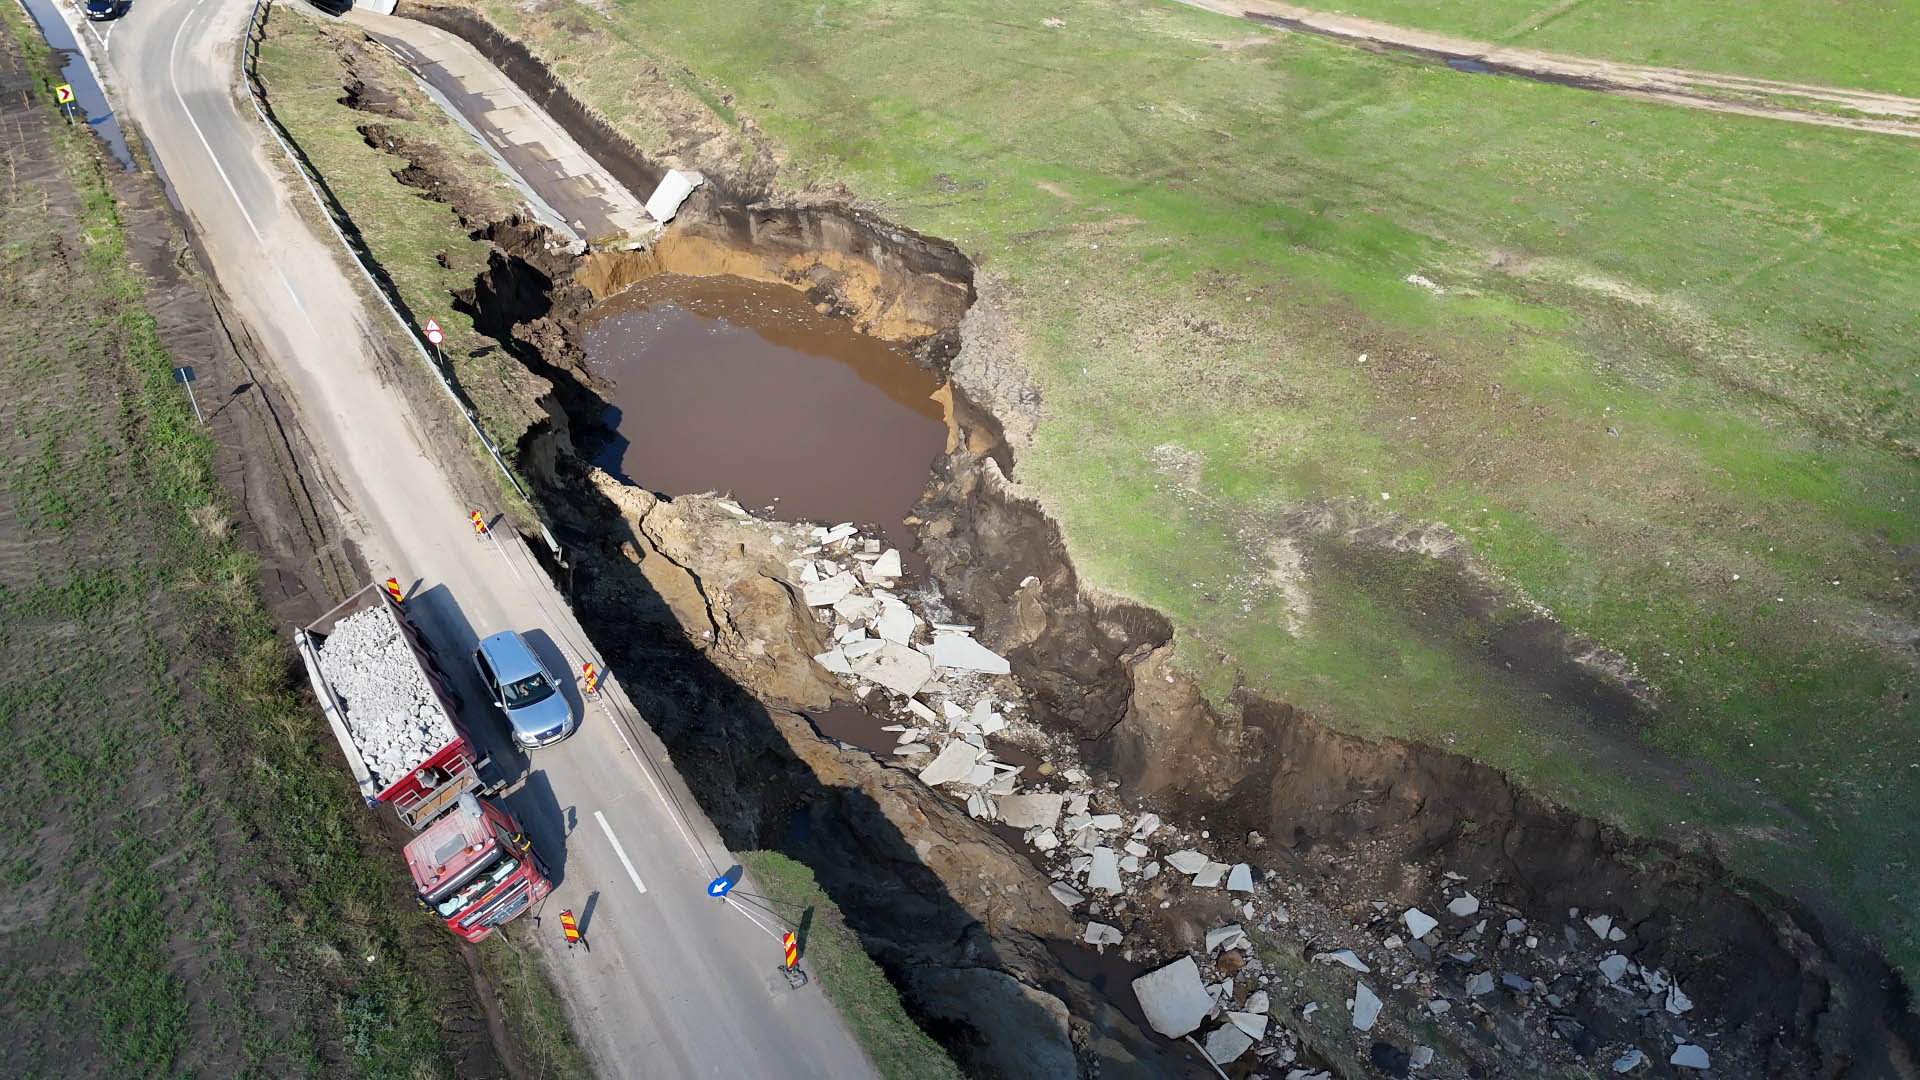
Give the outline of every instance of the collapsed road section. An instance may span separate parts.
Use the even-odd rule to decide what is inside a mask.
[[[463,301],[516,358],[554,385],[551,418],[524,436],[519,455],[572,558],[557,570],[594,639],[621,670],[655,673],[640,702],[732,847],[772,847],[811,865],[926,1028],[976,1072],[1022,1075],[1068,1063],[1081,1074],[1155,1075],[1212,1062],[1244,1072],[1264,1060],[1300,1070],[1511,1074],[1549,1069],[1598,1074],[1613,1067],[1872,1075],[1916,1042],[1904,988],[1868,944],[1825,915],[1732,876],[1711,859],[1645,843],[1526,795],[1493,770],[1430,747],[1343,737],[1283,704],[1243,695],[1216,709],[1172,660],[1172,626],[1159,614],[1083,592],[1057,528],[1013,480],[1013,450],[1001,433],[1035,411],[992,360],[993,290],[953,248],[844,207],[742,205],[716,177],[654,249],[564,261],[499,229],[497,257]],[[580,322],[596,298],[665,271],[779,281],[862,328],[906,342],[914,359],[943,378],[950,437],[910,521],[927,577],[900,576],[872,530],[763,521],[725,498],[653,495],[642,465],[624,464],[635,485],[595,469],[577,447],[605,434],[605,390],[580,360]],[[858,740],[823,738],[814,717],[858,707],[876,720]],[[587,126],[575,137],[623,156],[619,140]],[[463,14],[436,17],[459,33],[479,25]],[[626,171],[657,176],[660,168],[629,157]]]

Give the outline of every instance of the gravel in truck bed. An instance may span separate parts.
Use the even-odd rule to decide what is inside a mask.
[[[318,649],[321,671],[344,705],[345,721],[369,771],[382,789],[401,779],[457,736],[410,648],[384,610],[373,607],[342,619]]]

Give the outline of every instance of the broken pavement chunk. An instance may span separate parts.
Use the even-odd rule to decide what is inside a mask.
[[[1172,963],[1134,979],[1131,986],[1148,1022],[1158,1033],[1170,1038],[1179,1038],[1193,1032],[1211,1011],[1214,1003],[1199,975],[1197,966],[1191,956],[1183,956]]]
[[[1450,913],[1463,918],[1471,916],[1478,912],[1480,905],[1479,900],[1470,893],[1465,893],[1449,902],[1448,909]]]
[[[870,576],[888,578],[898,578],[903,575],[902,558],[900,551],[893,548],[887,548],[871,566],[868,571]]]
[[[1122,934],[1119,929],[1110,925],[1091,921],[1084,932],[1083,939],[1085,943],[1093,945],[1103,953],[1105,945],[1122,943]]]
[[[1610,984],[1617,983],[1624,974],[1629,962],[1626,957],[1618,953],[1614,953],[1602,959],[1598,965],[1600,971]]]
[[[1262,1010],[1246,1012],[1229,1011],[1226,1016],[1232,1024],[1245,1032],[1256,1041],[1264,1037],[1269,1019]]]
[[[1422,938],[1439,924],[1437,920],[1416,908],[1409,908],[1403,914],[1403,919],[1411,935],[1415,939]]]
[[[1370,1031],[1381,1010],[1382,1004],[1379,998],[1362,982],[1357,982],[1353,1001],[1352,1026],[1361,1031]]]
[[[1192,849],[1186,849],[1166,856],[1165,861],[1180,873],[1191,875],[1200,872],[1210,861],[1206,856]]]
[[[1208,1033],[1203,1041],[1203,1049],[1210,1060],[1217,1065],[1224,1065],[1241,1058],[1256,1040],[1235,1024],[1228,1023]]]
[[[975,671],[997,675],[1010,673],[1009,662],[964,634],[943,632],[935,634],[931,645],[924,650],[935,665],[944,668]]]
[[[1327,961],[1340,963],[1358,972],[1369,973],[1370,969],[1351,949],[1343,948],[1337,950],[1333,950],[1316,953],[1312,958],[1316,962]]]
[[[813,659],[829,672],[844,675],[852,675],[853,671],[848,658],[842,649],[835,648],[814,656]]]
[[[1017,828],[1028,828],[1039,827],[1051,829],[1058,823],[1064,797],[1057,793],[1037,793],[1002,797],[998,801],[1001,819],[1007,825]]]
[[[854,673],[901,695],[910,697],[921,689],[932,675],[932,664],[925,655],[904,645],[893,642],[881,642],[877,648],[850,660]]]
[[[957,739],[948,742],[934,759],[919,774],[921,781],[931,787],[966,779],[973,771],[977,750],[969,744]]]
[[[1087,881],[1088,888],[1113,893],[1122,892],[1122,883],[1119,875],[1117,855],[1113,849],[1105,847],[1096,847],[1091,851],[1092,863]]]
[[[1250,868],[1247,863],[1234,864],[1227,877],[1226,886],[1229,892],[1253,892],[1253,883]]]
[[[1216,888],[1222,883],[1230,869],[1229,864],[1209,862],[1194,876],[1192,883],[1195,887],[1208,888]]]
[[[1072,886],[1064,882],[1056,881],[1049,884],[1049,893],[1059,902],[1070,909],[1085,901],[1085,895]]]
[[[1223,949],[1229,950],[1250,947],[1250,942],[1241,925],[1236,923],[1208,930],[1205,935],[1205,948],[1208,953]]]
[[[650,217],[663,224],[673,220],[681,206],[694,190],[704,184],[704,175],[698,171],[670,169],[660,181],[643,206]]]
[[[1695,1044],[1681,1044],[1674,1049],[1669,1063],[1677,1067],[1701,1070],[1709,1070],[1710,1060],[1707,1050]]]
[[[831,607],[849,595],[859,583],[851,573],[841,572],[816,583],[802,583],[802,593],[804,602],[811,607]]]

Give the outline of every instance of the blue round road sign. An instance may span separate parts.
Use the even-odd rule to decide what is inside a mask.
[[[734,883],[727,877],[714,878],[707,887],[707,891],[710,896],[718,898],[723,897],[730,891]]]

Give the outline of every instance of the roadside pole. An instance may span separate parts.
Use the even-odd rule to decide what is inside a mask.
[[[73,112],[75,108],[75,94],[71,84],[61,84],[55,88],[56,99],[60,107],[61,114],[70,127],[73,123]]]
[[[197,422],[205,422],[197,404],[197,400],[192,390],[192,383],[198,378],[191,365],[173,368],[174,380],[185,388]]]

